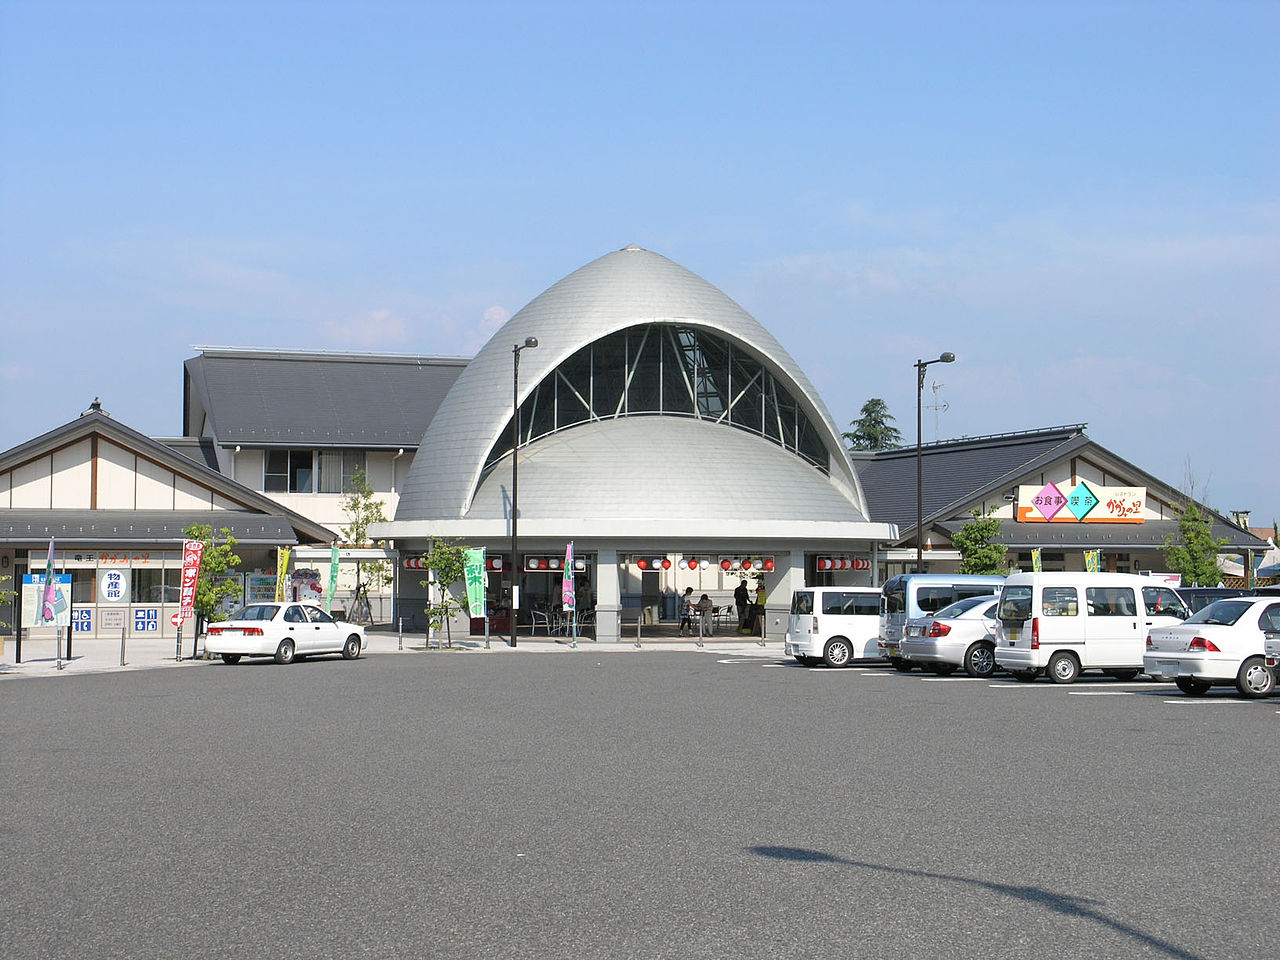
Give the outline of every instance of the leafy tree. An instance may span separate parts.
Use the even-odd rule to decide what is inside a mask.
[[[369,547],[368,529],[371,524],[386,521],[383,504],[374,494],[364,469],[360,468],[355,473],[346,488],[342,506],[350,524],[340,530],[347,543],[354,547]],[[367,594],[370,587],[381,587],[391,583],[392,574],[387,561],[357,561],[354,611],[368,610]],[[352,612],[353,619],[360,615]]]
[[[896,418],[890,413],[884,400],[879,398],[870,398],[861,408],[861,417],[850,423],[851,431],[842,434],[849,451],[880,450],[902,446],[903,436],[893,423]]]
[[[433,541],[431,551],[425,556],[425,562],[433,577],[420,581],[420,585],[428,589],[429,601],[426,611],[431,626],[438,630],[443,624],[450,647],[451,645],[451,619],[455,613],[470,608],[464,591],[460,600],[451,592],[454,585],[464,581],[465,575],[465,545],[459,542],[439,539]]]
[[[242,589],[234,580],[225,576],[228,571],[237,567],[242,559],[232,551],[238,541],[232,536],[231,529],[224,527],[216,535],[210,525],[196,524],[185,528],[184,535],[187,539],[204,541],[204,548],[199,579],[193,606],[197,614],[205,621],[218,621],[226,618],[220,608],[224,599],[239,595]]]
[[[1228,538],[1214,539],[1211,535],[1211,523],[1193,501],[1189,501],[1179,519],[1179,534],[1177,540],[1171,535],[1166,537],[1163,550],[1169,570],[1181,574],[1183,585],[1213,587],[1221,583],[1221,574],[1217,565],[1217,555],[1228,542]]]
[[[1006,560],[1007,546],[994,541],[1000,531],[1000,520],[992,516],[985,516],[976,508],[971,511],[973,519],[958,530],[952,539],[961,556],[958,572],[962,574],[1002,574],[1009,568]]]
[[[16,596],[15,592],[4,587],[4,584],[8,582],[12,579],[10,575],[0,575],[0,606],[7,605]],[[0,619],[0,628],[6,628],[14,626]]]

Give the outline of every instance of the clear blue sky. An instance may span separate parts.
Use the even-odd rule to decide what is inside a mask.
[[[1255,525],[1280,517],[1280,450],[1275,419],[1280,338],[1280,3],[392,3],[386,2],[0,3],[0,450],[74,418],[97,394],[114,417],[153,436],[180,433],[182,362],[197,344],[471,355],[506,317],[577,266],[633,241],[670,257],[722,288],[771,330],[812,378],[842,428],[868,397],[884,397],[907,438],[914,440],[914,361],[952,349],[960,361],[938,371],[942,438],[1086,421],[1098,442],[1177,486],[1189,475],[1217,508],[1252,508]]]

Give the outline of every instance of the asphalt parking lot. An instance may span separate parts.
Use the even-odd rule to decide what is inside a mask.
[[[486,656],[463,652],[298,663],[195,664],[179,669],[2,682],[1,940],[9,957],[1010,957],[1275,957],[1272,919],[1280,888],[1270,853],[1280,748],[1280,696],[1246,703],[1223,689],[1196,701],[1163,684],[1096,679],[1068,687],[900,674],[883,666],[812,670],[778,658],[650,651],[622,657],[581,650],[561,656]]]

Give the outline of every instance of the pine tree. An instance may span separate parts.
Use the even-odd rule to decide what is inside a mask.
[[[901,446],[903,439],[901,433],[893,424],[896,418],[890,413],[884,400],[880,398],[870,398],[861,408],[861,417],[850,423],[851,431],[842,434],[849,451],[882,450]]]

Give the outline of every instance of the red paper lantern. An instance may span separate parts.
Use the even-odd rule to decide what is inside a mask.
[[[774,568],[774,561],[771,559],[766,559],[764,562],[764,569],[767,571],[772,571]]]
[[[731,561],[727,559],[723,559],[720,563],[722,570],[728,571],[732,565]]]
[[[752,561],[748,559],[742,561],[742,570],[750,570],[752,567]]]
[[[639,569],[644,570],[648,569],[649,563],[647,559],[642,558],[637,560],[636,564]]]
[[[670,569],[671,565],[671,560],[668,558],[662,558],[661,565],[664,570]]]

